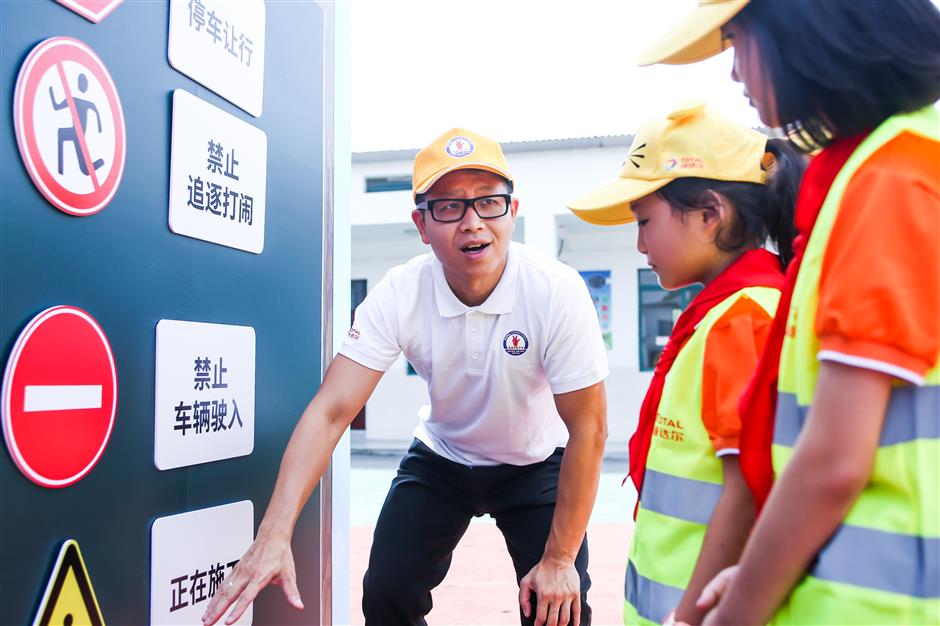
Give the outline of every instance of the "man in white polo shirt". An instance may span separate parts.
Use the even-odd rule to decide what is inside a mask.
[[[586,528],[595,497],[606,436],[606,404],[603,380],[608,372],[606,353],[591,298],[577,271],[511,240],[519,201],[511,197],[513,180],[499,144],[463,128],[444,133],[415,157],[413,221],[431,252],[392,269],[358,308],[348,337],[298,424],[285,452],[275,489],[255,541],[221,591],[209,605],[204,621],[212,624],[232,602],[236,603],[229,620],[236,618],[268,582],[280,583],[290,603],[301,607],[289,543],[295,519],[326,466],[333,447],[387,370],[402,352],[428,385],[432,411],[420,420],[413,443],[400,466],[378,520],[364,586],[363,609],[367,625],[423,624],[432,607],[431,592],[445,577],[453,551],[474,516],[491,515],[504,536],[519,582],[520,619],[523,624],[589,624]]]

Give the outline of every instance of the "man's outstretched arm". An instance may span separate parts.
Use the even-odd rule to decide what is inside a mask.
[[[596,497],[602,460],[607,436],[606,395],[604,383],[600,382],[586,388],[554,396],[556,407],[569,432],[569,440],[562,460],[554,515],[550,532],[542,559],[520,582],[520,604],[528,617],[532,612],[530,593],[536,593],[536,625],[563,626],[569,623],[570,616],[577,625],[580,621],[580,579],[574,564],[583,539]]]
[[[290,543],[295,523],[302,509],[326,468],[336,444],[375,388],[383,373],[363,366],[338,354],[327,371],[321,386],[304,411],[292,434],[282,459],[275,487],[255,540],[209,604],[203,617],[204,624],[214,624],[230,606],[235,605],[226,620],[226,625],[235,622],[264,587],[271,583],[280,585],[290,603],[300,610],[303,606],[297,587],[295,569]]]

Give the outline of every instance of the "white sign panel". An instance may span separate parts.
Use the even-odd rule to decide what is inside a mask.
[[[229,504],[155,519],[151,529],[151,563],[150,624],[160,626],[201,624],[201,618],[209,601],[220,589],[226,578],[253,541],[253,503],[245,500]],[[253,609],[250,604],[246,611],[235,624],[252,624]]]
[[[263,0],[170,0],[170,12],[168,46],[168,58],[170,65],[256,117],[262,114],[265,46],[265,6]]]
[[[155,439],[154,461],[157,468],[163,470],[251,454],[254,444],[255,402],[255,330],[251,327],[168,320],[160,320],[156,330]]]
[[[169,202],[169,228],[176,233],[256,253],[262,253],[264,242],[267,149],[267,138],[263,131],[178,88],[173,95],[173,110]]]

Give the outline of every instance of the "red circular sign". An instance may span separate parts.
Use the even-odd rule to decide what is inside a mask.
[[[81,41],[67,37],[54,37],[41,42],[30,53],[21,66],[14,92],[14,123],[20,154],[34,184],[53,205],[70,215],[83,216],[97,213],[109,203],[119,187],[125,164],[125,122],[118,93],[108,70],[93,50]]]
[[[112,352],[105,333],[87,312],[72,306],[58,306],[47,309],[32,319],[19,336],[8,359],[3,380],[1,406],[4,439],[15,463],[28,478],[44,487],[66,487],[76,482],[89,473],[103,453],[112,431],[117,405],[117,376]]]

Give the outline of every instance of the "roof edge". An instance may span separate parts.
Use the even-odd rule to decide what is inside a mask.
[[[551,139],[508,142],[500,143],[504,153],[515,153],[573,149],[582,149],[612,147],[629,147],[633,139],[632,135],[617,135]],[[393,150],[352,152],[352,163],[403,160],[413,160],[420,149],[414,148]]]

